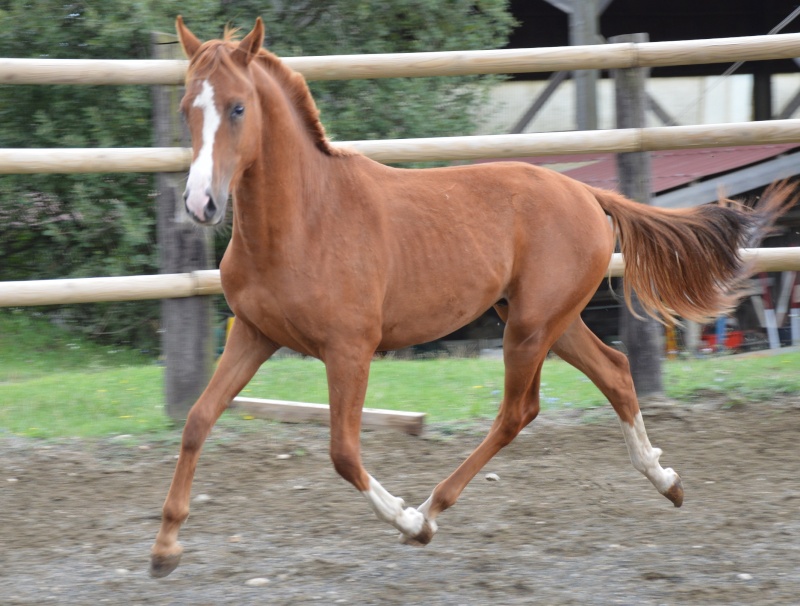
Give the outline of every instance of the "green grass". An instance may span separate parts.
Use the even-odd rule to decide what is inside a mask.
[[[0,384],[0,427],[17,435],[42,438],[102,436],[159,432],[170,428],[170,423],[163,410],[162,369],[154,366],[130,366],[103,370],[60,372],[16,382]]]
[[[370,407],[428,413],[431,421],[454,421],[480,417],[493,417],[496,413],[502,394],[504,374],[502,360],[440,358],[439,359],[406,361],[387,359],[374,361],[371,367],[370,380],[365,406]],[[316,402],[327,402],[327,387],[323,365],[319,361],[295,359],[282,359],[268,362],[252,380],[241,395]],[[542,409],[601,405],[605,400],[596,388],[581,373],[559,360],[550,360],[545,364],[542,382]]]
[[[18,381],[42,376],[50,372],[98,370],[124,366],[146,364],[153,361],[139,352],[117,347],[101,346],[52,324],[40,314],[22,309],[0,309],[0,383]]]
[[[38,438],[174,434],[163,410],[163,370],[154,359],[116,348],[100,347],[75,337],[28,313],[0,312],[0,432]],[[372,364],[366,407],[426,412],[431,422],[451,422],[494,417],[501,397],[504,368],[499,360],[444,359],[416,361],[378,360]],[[770,355],[752,355],[669,361],[664,364],[664,383],[669,397],[691,402],[718,393],[733,402],[767,400],[778,393],[800,393],[800,351]],[[327,388],[323,364],[312,359],[280,358],[267,363],[242,392],[244,396],[327,403]],[[543,410],[602,406],[606,400],[582,374],[560,360],[548,360],[544,366],[541,392]],[[233,415],[223,422],[236,423]]]
[[[676,399],[689,402],[712,395],[723,395],[732,401],[746,401],[753,402],[766,401],[779,394],[800,394],[800,351],[795,350],[781,353],[756,352],[742,355],[704,358],[692,360],[678,360],[667,363],[664,369],[664,381],[667,395]]]

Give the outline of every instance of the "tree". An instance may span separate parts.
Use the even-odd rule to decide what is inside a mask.
[[[465,50],[496,48],[504,46],[515,22],[508,11],[508,0],[395,0],[341,0],[326,3],[273,0],[262,13],[267,27],[266,46],[275,53],[286,56]],[[479,108],[493,78],[468,76],[464,77],[329,81],[311,82],[310,87],[320,109],[322,121],[332,139],[347,140],[464,135],[474,130]],[[249,30],[262,2],[232,0],[225,3],[227,17],[243,29]]]
[[[27,0],[0,0],[0,57],[149,59],[149,37],[152,30],[172,31],[176,14],[182,11],[193,30],[203,38],[218,37],[225,22],[249,30],[257,14],[263,15],[268,27],[267,47],[281,55],[300,55],[422,51],[503,47],[514,22],[508,11],[508,0],[334,0],[327,2],[276,0],[222,0],[217,3],[200,0],[107,0],[103,2],[40,0],[33,8]],[[0,177],[0,280],[156,273],[154,186],[152,175],[126,174],[81,175],[19,175]],[[144,147],[152,145],[150,91],[141,86],[0,86],[0,147]],[[477,109],[491,79],[476,77],[320,82],[310,84],[328,131],[335,140],[468,134],[474,127]],[[56,310],[62,320],[95,335],[150,348],[157,347],[158,307],[156,302],[80,305]]]

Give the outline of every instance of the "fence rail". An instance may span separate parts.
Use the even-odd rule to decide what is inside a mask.
[[[174,147],[148,147],[140,148],[0,148],[0,174],[89,173],[123,173],[138,172],[147,173],[180,172],[188,169],[192,155],[190,149]]]
[[[646,128],[503,135],[493,135],[339,142],[334,145],[353,148],[380,162],[403,162],[441,160],[463,160],[606,152],[625,152],[785,143],[800,142],[800,119],[755,122]],[[182,148],[106,148],[98,149],[52,148],[48,149],[0,149],[0,174],[147,172],[180,172],[188,169],[191,159],[191,150]]]
[[[205,270],[187,273],[140,276],[0,282],[0,307],[17,307],[47,305],[176,298],[218,294],[222,293],[219,270]],[[800,271],[800,248],[796,247],[780,248],[746,249],[741,250],[743,261],[752,264],[753,271],[770,271],[789,270]],[[618,277],[622,275],[624,264],[621,254],[614,253],[609,266],[608,275]]]
[[[283,58],[287,64],[304,75],[307,80],[332,80],[410,77],[450,76],[472,74],[529,73],[587,69],[604,69],[722,63],[750,60],[791,59],[800,56],[800,34],[770,35],[696,40],[519,49],[326,56]],[[1,59],[0,64],[0,84],[71,84],[94,85],[179,84],[183,82],[187,62],[179,60],[90,60],[68,59]]]

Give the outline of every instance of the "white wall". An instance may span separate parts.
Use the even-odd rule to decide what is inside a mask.
[[[647,85],[648,93],[680,124],[706,124],[749,121],[752,117],[752,76],[735,74],[727,77],[663,78],[651,78]],[[542,81],[528,82],[507,82],[498,84],[491,92],[487,107],[481,112],[487,119],[476,134],[497,134],[509,132],[548,83]],[[574,82],[566,81],[561,86],[523,132],[546,132],[575,130],[574,107]],[[800,88],[800,74],[781,74],[772,77],[773,113],[777,114]],[[598,128],[603,129],[614,128],[613,81],[605,79],[598,82]],[[648,126],[662,126],[661,122],[653,115],[648,114]]]

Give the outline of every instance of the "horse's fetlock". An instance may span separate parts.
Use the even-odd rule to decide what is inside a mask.
[[[344,479],[354,484],[361,478],[363,468],[359,456],[350,452],[338,451],[332,450],[330,454],[335,471]]]
[[[430,501],[430,506],[423,511],[426,519],[432,519],[440,513],[453,506],[456,502],[459,495],[449,490],[444,490],[437,487],[434,492]]]
[[[165,505],[162,511],[162,519],[164,522],[181,525],[188,517],[189,515],[189,507],[173,507]]]

